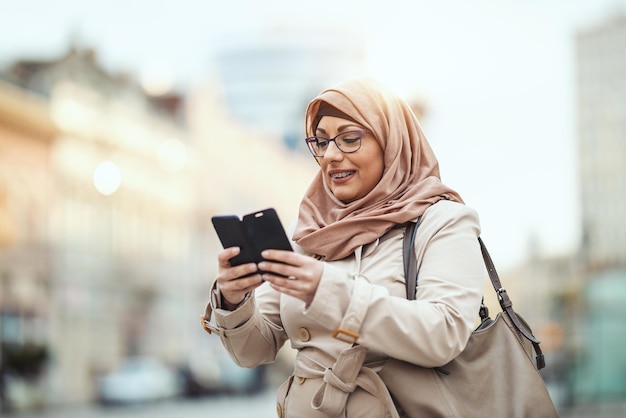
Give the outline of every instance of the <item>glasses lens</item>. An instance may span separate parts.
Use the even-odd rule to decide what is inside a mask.
[[[360,148],[361,144],[361,140],[364,133],[363,131],[352,131],[341,134],[336,137],[336,143],[340,150],[347,153],[356,151]]]
[[[310,150],[315,157],[323,157],[331,141],[334,141],[336,145],[342,152],[347,153],[355,152],[360,149],[362,137],[368,131],[362,130],[350,131],[337,135],[334,139],[329,139],[322,137],[311,137],[306,139],[306,142]]]
[[[311,138],[307,141],[310,149],[315,156],[319,156],[323,155],[328,147],[329,142],[328,139],[323,138],[319,137],[313,137],[315,138]]]

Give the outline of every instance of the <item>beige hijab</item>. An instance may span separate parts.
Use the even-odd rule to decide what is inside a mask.
[[[333,88],[324,91],[309,104],[306,113],[306,136],[312,136],[317,122],[317,113],[321,103],[325,102],[339,110],[372,132],[384,151],[384,171],[381,179],[371,192],[359,200],[345,204],[336,198],[325,183],[322,173],[318,172],[301,202],[298,221],[293,238],[304,250],[330,261],[345,258],[360,246],[373,242],[394,227],[416,219],[432,204],[442,199],[462,202],[461,196],[441,182],[437,160],[422,131],[418,121],[406,102],[387,91],[368,76],[344,82]]]

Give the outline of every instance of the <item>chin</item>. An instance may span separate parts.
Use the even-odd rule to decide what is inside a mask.
[[[362,196],[357,194],[357,193],[349,191],[344,188],[340,188],[339,190],[332,190],[331,188],[331,191],[335,197],[336,198],[342,202],[346,204],[353,202],[359,199],[364,196]]]
[[[342,203],[347,204],[351,203],[358,199],[353,196],[337,195],[335,195],[336,198],[342,202]]]

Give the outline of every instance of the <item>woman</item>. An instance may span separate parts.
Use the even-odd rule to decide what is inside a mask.
[[[293,375],[278,390],[278,414],[285,417],[374,417],[419,415],[419,411],[402,411],[393,401],[381,377],[387,360],[395,359],[431,369],[448,363],[463,350],[474,327],[483,289],[484,267],[477,239],[480,231],[476,213],[464,205],[459,195],[440,181],[438,163],[412,111],[404,101],[387,92],[370,78],[359,78],[323,92],[309,104],[306,113],[307,144],[320,168],[302,201],[293,240],[296,252],[265,250],[263,263],[231,267],[228,260],[238,254],[239,248],[227,248],[218,255],[219,271],[205,315],[205,327],[219,335],[235,362],[245,368],[271,362],[287,339],[297,351]],[[421,217],[414,248],[420,268],[416,300],[406,300],[402,245],[406,224]]]

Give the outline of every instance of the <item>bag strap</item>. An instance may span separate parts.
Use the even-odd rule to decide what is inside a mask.
[[[516,329],[527,339],[532,343],[536,353],[536,360],[537,368],[541,369],[545,367],[545,358],[539,345],[540,341],[532,334],[531,330],[524,326],[515,312],[512,307],[512,302],[506,290],[502,285],[492,259],[482,239],[478,238],[483,258],[490,280],[498,298],[499,303],[502,309],[511,320]],[[416,295],[417,277],[417,263],[415,259],[414,245],[416,233],[422,218],[420,216],[415,223],[412,222],[407,226],[403,240],[403,257],[405,277],[405,282],[407,299],[414,300]],[[479,313],[482,321],[488,317],[488,311],[483,299]]]
[[[512,302],[505,288],[503,288],[491,257],[482,239],[478,238],[480,245],[482,254],[493,287],[497,295],[500,306],[506,312],[516,329],[527,339],[532,343],[536,353],[536,359],[537,369],[541,369],[545,367],[545,358],[540,347],[540,341],[533,335],[531,330],[524,326],[512,308]]]
[[[417,283],[417,262],[415,261],[414,246],[416,232],[421,222],[421,216],[417,218],[416,222],[409,222],[406,228],[403,240],[403,258],[407,299],[414,300],[415,298],[415,291]]]

